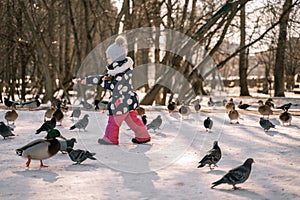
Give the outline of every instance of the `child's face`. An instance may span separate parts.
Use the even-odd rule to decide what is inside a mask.
[[[107,62],[109,65],[112,64],[112,60],[109,56],[105,56],[107,57]]]

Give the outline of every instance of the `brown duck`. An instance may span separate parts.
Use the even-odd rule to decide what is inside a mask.
[[[236,120],[236,124],[239,124],[238,120],[239,116],[239,114],[237,110],[236,111],[234,107],[233,109],[229,111],[228,115],[230,119],[230,124],[233,124],[232,120]]]
[[[229,102],[227,102],[225,106],[226,112],[227,113],[228,113],[233,109],[235,109],[235,105],[232,98],[230,98]]]
[[[10,121],[11,123],[12,121],[13,126],[14,125],[17,118],[18,118],[18,114],[15,109],[14,106],[11,111],[7,111],[5,115],[5,118],[7,121],[8,126]]]
[[[284,124],[288,123],[288,125],[291,125],[292,115],[287,111],[285,111],[279,115],[279,118],[282,123],[282,125],[286,125]]]
[[[54,111],[53,116],[54,117],[56,118],[56,122],[59,122],[60,123],[59,126],[62,126],[62,121],[64,117],[64,115],[62,111],[61,110],[61,104],[60,100],[57,104],[57,109]]]
[[[258,103],[259,104],[258,111],[262,116],[263,114],[263,117],[267,115],[268,117],[268,118],[270,117],[268,116],[273,114],[273,112],[270,107],[270,106],[264,104],[262,100],[259,100]]]

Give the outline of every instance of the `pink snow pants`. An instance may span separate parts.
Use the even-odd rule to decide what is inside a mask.
[[[130,128],[130,129],[134,131],[135,137],[135,139],[141,142],[145,141],[150,139],[150,136],[147,130],[145,125],[143,123],[137,116],[138,114],[136,110],[134,110],[127,113],[119,115],[109,115],[108,122],[106,129],[105,134],[103,138],[106,141],[115,144],[119,144],[119,129],[123,121],[125,121]]]

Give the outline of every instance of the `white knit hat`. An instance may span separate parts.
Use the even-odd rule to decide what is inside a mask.
[[[125,59],[127,55],[127,50],[126,48],[127,42],[125,38],[121,36],[118,36],[115,40],[115,42],[108,47],[106,51],[107,56],[111,58],[113,62],[116,61],[120,61]]]

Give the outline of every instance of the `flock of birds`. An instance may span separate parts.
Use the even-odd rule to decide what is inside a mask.
[[[269,116],[274,114],[272,108],[280,109],[284,111],[279,115],[279,119],[284,126],[286,124],[291,125],[292,115],[288,111],[292,105],[292,103],[288,103],[278,107],[275,107],[272,99],[269,98],[264,102],[261,100],[258,101],[258,111],[261,115],[259,123],[262,128],[267,131],[271,128],[275,128],[275,125],[269,120]],[[210,107],[218,105],[219,106],[224,106],[230,121],[230,125],[234,123],[239,124],[239,119],[240,115],[232,98],[230,98],[228,102],[225,98],[223,101],[213,101],[210,96],[208,103],[207,103]],[[182,119],[186,119],[191,112],[191,108],[183,103],[177,111],[182,115]],[[206,117],[208,118],[204,120],[203,124],[207,132],[212,129],[213,125],[213,121],[210,117]],[[177,110],[177,104],[173,101],[169,102],[167,107],[170,113]],[[239,109],[246,110],[252,105],[248,104],[245,104],[241,101],[237,106]],[[200,101],[196,100],[193,104],[194,104],[194,108],[196,112],[199,112],[201,108]]]
[[[48,167],[43,164],[43,160],[47,159],[55,155],[60,151],[65,154],[68,154],[70,158],[75,164],[79,164],[88,159],[96,160],[95,156],[94,158],[95,153],[92,153],[86,150],[78,149],[74,149],[74,144],[77,143],[76,138],[67,139],[63,137],[59,130],[54,127],[58,126],[62,126],[62,122],[64,118],[65,114],[64,113],[68,111],[65,101],[61,101],[56,99],[52,103],[51,107],[45,111],[44,117],[44,121],[38,129],[37,128],[35,134],[39,134],[42,132],[46,132],[47,134],[45,138],[40,138],[32,141],[27,144],[16,150],[16,154],[23,157],[27,158],[26,167],[30,167],[31,160],[40,160],[40,167]],[[21,108],[28,108],[29,110],[33,110],[39,107],[41,104],[39,100],[39,96],[36,96],[34,99],[27,102],[17,102],[11,101],[6,98],[4,99],[4,103],[6,107],[10,109],[6,112],[4,117],[7,122],[7,126],[3,121],[0,124],[0,133],[4,139],[11,136],[15,136],[13,133],[14,129],[12,127],[17,119],[18,115],[16,108],[18,105]],[[70,128],[70,130],[79,129],[85,131],[85,130],[89,123],[88,114],[85,114],[80,120],[81,111],[80,107],[75,107],[72,112],[71,117],[73,121],[77,120]]]
[[[26,167],[30,166],[31,160],[40,160],[40,167],[47,167],[42,161],[55,155],[60,151],[65,154],[68,154],[70,158],[75,164],[79,164],[88,159],[96,160],[95,153],[80,149],[74,149],[74,146],[77,142],[75,138],[67,139],[54,127],[61,125],[64,118],[64,114],[68,109],[65,103],[59,100],[55,100],[49,109],[45,111],[44,117],[44,121],[36,131],[36,134],[43,132],[47,133],[46,137],[34,140],[16,150],[17,155],[27,158]],[[10,108],[5,114],[5,118],[7,125],[2,121],[0,124],[0,133],[4,139],[14,135],[12,126],[19,117],[15,107],[18,106],[32,110],[40,106],[39,95],[32,100],[27,102],[19,102],[9,101],[6,97],[4,100],[5,107]],[[224,183],[233,185],[233,189],[237,189],[236,185],[245,182],[248,178],[251,171],[251,167],[254,162],[253,158],[249,158],[241,165],[231,170],[219,180],[212,183],[211,188]],[[271,128],[276,128],[269,120],[269,115],[273,114],[272,107],[275,109],[272,98],[264,102],[261,100],[258,101],[258,111],[261,115],[259,123],[262,128],[267,131]],[[212,171],[216,167],[222,156],[221,149],[218,145],[218,141],[214,141],[212,149],[208,151],[206,155],[200,160],[198,168],[204,167],[207,164]],[[231,123],[239,123],[239,112],[235,108],[235,104],[232,98],[227,102],[226,100],[218,102],[213,101],[211,97],[208,102],[208,106],[223,105]],[[89,115],[85,114],[80,120],[81,112],[81,107],[75,107],[72,112],[71,116],[72,120],[78,119],[70,128],[70,130],[77,129],[85,131],[89,121]],[[162,123],[161,115],[159,115],[148,124],[144,108],[138,106],[137,111],[148,130],[154,130],[154,132],[161,127]],[[178,111],[181,115],[183,119],[187,119],[191,111],[190,105],[182,104],[178,110],[177,105],[173,100],[167,106],[169,113]],[[292,105],[292,102],[275,108],[282,110],[284,111],[278,116],[283,124],[291,124],[292,116],[288,111]],[[213,127],[213,120],[208,116],[203,123],[205,129],[208,133]],[[107,102],[95,101],[95,110],[105,110]],[[196,112],[201,110],[200,100],[196,100],[193,104]],[[245,110],[252,105],[243,104],[241,100],[237,107]],[[91,109],[91,105],[82,102],[81,105],[85,108]]]
[[[287,124],[291,125],[292,115],[288,112],[292,105],[292,103],[288,103],[278,107],[275,107],[272,99],[270,98],[264,102],[261,100],[258,101],[258,111],[261,115],[259,123],[262,128],[267,131],[271,128],[275,128],[275,125],[269,120],[269,116],[274,114],[272,108],[280,109],[284,111],[278,116],[283,125]],[[243,164],[231,170],[223,176],[220,180],[213,182],[211,188],[213,188],[218,185],[226,183],[233,186],[233,190],[238,189],[235,184],[240,184],[244,182],[248,179],[251,172],[252,163],[254,163],[253,158],[248,158]],[[200,160],[198,168],[202,168],[207,164],[211,170],[215,169],[212,166],[216,167],[222,156],[221,149],[218,145],[218,141],[214,141],[213,148],[209,150],[205,156]],[[232,98],[227,102],[227,100],[220,101],[216,102],[209,98],[208,105],[210,107],[218,105],[219,106],[224,106],[225,110],[229,118],[231,124],[235,123],[239,125],[239,113],[234,102]],[[191,113],[191,109],[187,106],[183,104],[177,111],[182,115],[182,119],[187,116]],[[207,132],[211,130],[213,126],[213,121],[209,116],[204,120],[203,124],[206,131]],[[173,101],[168,103],[167,107],[170,113],[176,111],[177,104]],[[243,104],[241,100],[237,106],[239,109],[246,110],[252,105],[248,104]],[[194,102],[194,108],[196,112],[200,112],[201,106],[199,100]]]

